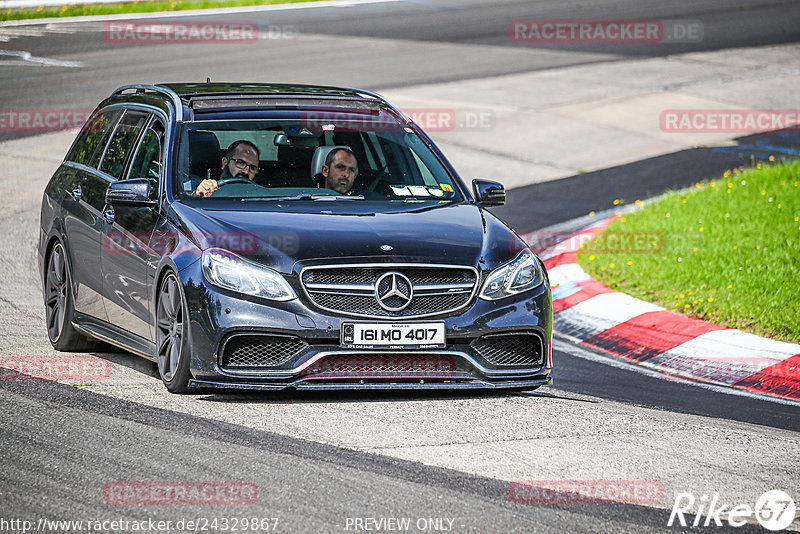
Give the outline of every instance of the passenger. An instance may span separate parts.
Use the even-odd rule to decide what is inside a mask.
[[[258,172],[259,166],[260,151],[254,143],[246,140],[237,140],[230,145],[223,156],[221,162],[221,167],[222,171],[219,180],[222,181],[237,177],[246,178],[252,181]],[[198,186],[194,192],[194,196],[206,197],[210,196],[219,188],[219,184],[218,180],[208,178],[203,180]]]
[[[330,152],[327,156],[324,164],[321,169],[321,173],[325,180],[324,187],[335,191],[343,195],[350,195],[353,184],[358,174],[358,166],[356,158],[353,152],[344,148],[339,148]]]

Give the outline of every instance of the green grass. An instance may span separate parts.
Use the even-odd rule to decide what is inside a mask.
[[[138,1],[103,4],[72,5],[67,3],[61,6],[41,6],[33,8],[12,8],[0,11],[0,21],[42,18],[88,16],[93,15],[126,14],[154,12],[162,12],[216,8],[234,7],[318,1],[318,0],[177,0],[148,0]]]
[[[677,312],[727,326],[786,341],[800,342],[800,166],[800,160],[727,171],[720,179],[697,184],[690,190],[672,192],[654,203],[614,221],[593,243],[586,243],[578,256],[578,263],[594,277],[610,287]],[[624,246],[617,246],[621,237],[625,238]]]

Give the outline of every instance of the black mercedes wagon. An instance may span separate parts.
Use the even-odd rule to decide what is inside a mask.
[[[88,350],[94,340],[103,340],[156,362],[163,382],[172,393],[202,388],[286,389],[409,388],[534,388],[551,382],[552,300],[544,265],[522,240],[485,208],[505,203],[505,189],[497,182],[475,179],[468,188],[429,137],[408,116],[380,96],[365,90],[321,86],[200,83],[126,86],[118,89],[93,112],[44,191],[38,252],[49,340],[57,350]]]

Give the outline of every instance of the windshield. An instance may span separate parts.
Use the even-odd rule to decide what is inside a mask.
[[[182,136],[179,163],[179,188],[182,199],[202,201],[212,207],[216,200],[239,201],[243,208],[252,201],[311,202],[333,201],[379,203],[387,206],[432,206],[463,200],[453,179],[423,140],[410,128],[400,124],[371,118],[368,122],[362,119],[333,121],[300,119],[284,120],[242,120],[195,122],[187,123]]]

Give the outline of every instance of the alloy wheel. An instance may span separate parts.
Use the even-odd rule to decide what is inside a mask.
[[[159,294],[157,310],[157,359],[159,371],[163,380],[167,382],[173,381],[181,363],[183,349],[184,327],[184,307],[176,277],[170,273],[163,280]]]
[[[52,342],[57,342],[60,338],[64,329],[69,288],[64,251],[62,244],[57,244],[52,251],[48,264],[45,293],[46,321],[49,337]]]

